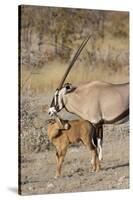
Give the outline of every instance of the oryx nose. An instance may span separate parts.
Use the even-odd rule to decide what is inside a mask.
[[[48,114],[51,115],[51,111],[49,111]]]
[[[53,112],[51,111],[48,112],[48,113],[50,117],[53,116]]]

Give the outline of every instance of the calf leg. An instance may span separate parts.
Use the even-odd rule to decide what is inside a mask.
[[[100,162],[98,157],[96,148],[93,150],[91,150],[91,154],[92,158],[91,161],[91,165],[92,171],[99,171],[100,169]]]
[[[96,129],[94,126],[92,130],[89,134],[87,132],[87,135],[84,135],[87,137],[83,137],[82,140],[83,142],[88,148],[91,152],[91,165],[92,171],[96,171],[97,169],[97,172],[100,168],[100,164],[98,156],[97,147],[97,136]]]
[[[61,171],[62,163],[63,163],[66,152],[66,149],[60,152],[57,151],[56,154],[56,163],[57,165],[56,169],[56,173],[55,178],[59,177],[61,175]]]
[[[92,171],[95,171],[96,169],[96,151],[95,150],[91,150],[91,167]]]

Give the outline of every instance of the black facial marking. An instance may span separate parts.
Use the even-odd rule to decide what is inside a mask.
[[[54,107],[55,102],[54,101],[54,96],[53,98],[50,106],[51,107],[49,108]]]

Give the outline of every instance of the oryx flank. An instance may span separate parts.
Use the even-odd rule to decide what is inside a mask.
[[[121,84],[114,84],[98,81],[92,81],[94,82],[90,82],[82,84],[76,87],[74,87],[70,84],[66,84],[59,90],[58,88],[56,91],[51,105],[49,109],[49,115],[51,116],[58,113],[60,111],[64,108],[65,108],[68,112],[73,113],[81,117],[82,119],[90,121],[91,123],[96,125],[100,124],[111,123],[122,123],[127,120],[129,112],[129,83]]]

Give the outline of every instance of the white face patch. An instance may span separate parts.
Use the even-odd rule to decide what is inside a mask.
[[[55,106],[57,103],[57,99],[58,91],[55,92],[54,100]]]
[[[59,92],[58,102],[59,106],[59,110],[61,110],[63,107],[63,103],[62,102],[63,96],[66,92],[66,88],[62,88]]]

